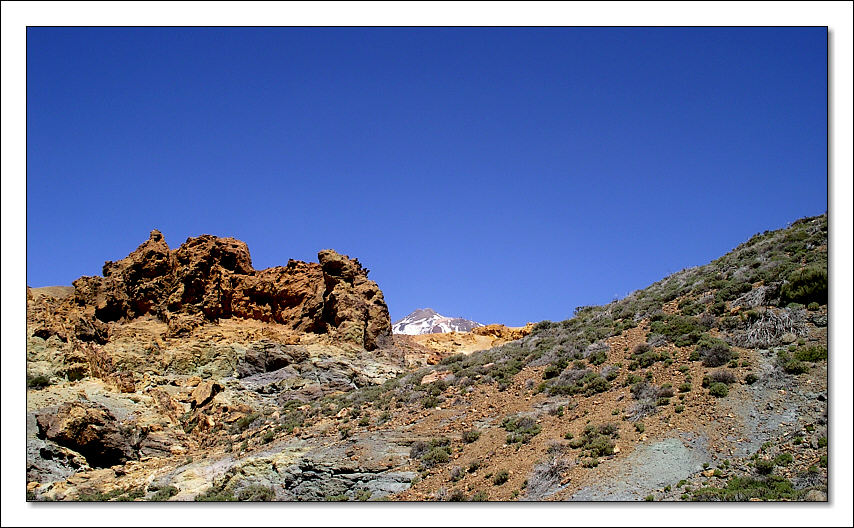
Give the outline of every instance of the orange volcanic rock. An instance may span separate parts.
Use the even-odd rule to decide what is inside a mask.
[[[530,334],[533,329],[533,323],[529,323],[523,327],[508,327],[502,324],[493,324],[477,327],[471,330],[471,334],[486,336],[505,341],[510,341],[522,338]]]
[[[383,295],[376,283],[367,278],[368,271],[357,260],[328,249],[318,253],[319,264],[290,260],[287,265],[260,270],[253,269],[248,248],[241,240],[204,235],[189,239],[176,250],[170,250],[160,231],[151,231],[150,238],[124,259],[105,263],[102,277],[82,277],[74,282],[73,303],[95,316],[83,319],[92,323],[128,320],[150,314],[168,323],[170,335],[186,334],[199,325],[222,318],[237,317],[277,323],[299,332],[328,333],[334,337],[353,342],[370,350],[391,334],[391,324]],[[65,329],[46,321],[39,321],[46,326],[42,334],[59,333]]]

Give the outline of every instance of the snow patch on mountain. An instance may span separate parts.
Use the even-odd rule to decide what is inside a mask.
[[[430,308],[418,309],[402,319],[394,323],[392,329],[394,334],[417,335],[436,333],[465,332],[484,325],[476,322],[460,318],[453,318],[441,315]]]

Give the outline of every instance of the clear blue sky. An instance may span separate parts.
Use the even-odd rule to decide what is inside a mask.
[[[824,28],[684,29],[202,29],[29,29],[27,36],[27,283],[32,286],[68,284],[81,275],[100,274],[103,261],[125,257],[157,227],[172,248],[203,232],[247,241],[256,269],[283,264],[290,258],[315,261],[318,249],[333,248],[362,260],[382,289],[394,320],[427,305],[447,315],[511,324],[569,318],[576,305],[605,303],[685,267],[705,264],[758,232],[826,211],[826,32]]]

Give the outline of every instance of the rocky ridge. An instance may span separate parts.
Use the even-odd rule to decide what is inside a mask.
[[[382,293],[376,284],[367,278],[368,272],[358,261],[329,249],[318,252],[319,264],[290,260],[286,265],[255,271],[246,244],[235,239],[204,235],[189,239],[177,249],[170,250],[161,233],[154,229],[148,239],[123,260],[105,263],[102,277],[82,277],[74,281],[74,296],[59,301],[53,310],[33,310],[34,333],[45,338],[55,335],[66,341],[70,333],[82,341],[106,342],[106,323],[132,320],[149,314],[167,323],[170,336],[186,335],[195,327],[224,318],[236,317],[276,323],[296,332],[329,334],[372,350],[391,334],[389,315]]]

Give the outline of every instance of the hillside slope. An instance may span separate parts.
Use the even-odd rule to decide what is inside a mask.
[[[269,321],[230,319],[192,329],[188,336],[169,336],[166,322],[147,318],[110,323],[109,342],[74,350],[55,335],[41,337],[28,327],[28,373],[43,368],[52,375],[31,380],[29,393],[28,490],[32,500],[682,500],[827,500],[827,216],[797,221],[786,229],[759,234],[709,265],[686,269],[609,305],[579,308],[569,321],[537,323],[527,336],[490,349],[444,357],[439,364],[412,369],[419,344],[387,342],[370,351],[336,334],[305,334]],[[49,368],[58,348],[89,362],[71,377]],[[93,423],[109,432],[101,441],[84,443],[69,433]],[[100,376],[109,359],[123,368]],[[127,370],[137,375],[125,383]]]

